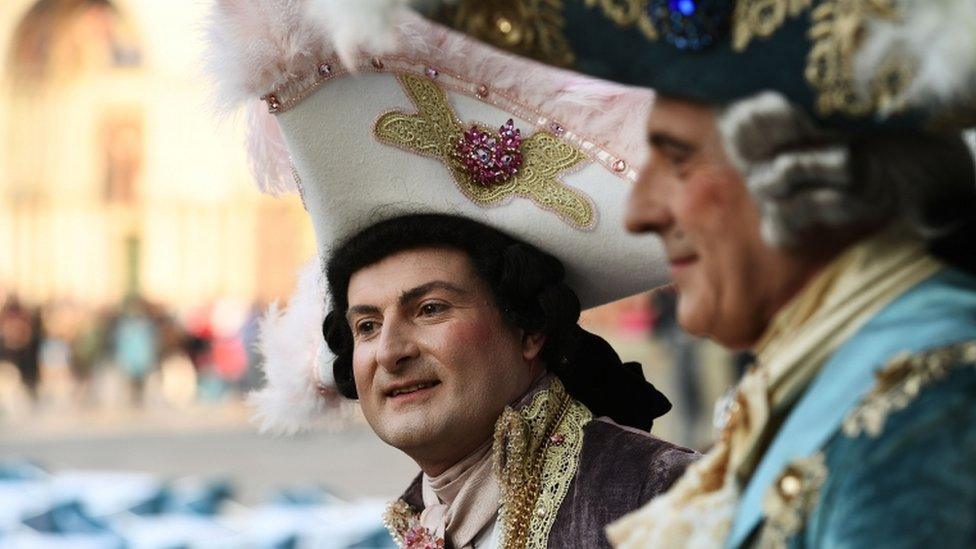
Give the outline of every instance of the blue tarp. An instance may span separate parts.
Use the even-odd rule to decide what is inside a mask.
[[[71,471],[49,472],[31,462],[0,463],[0,549],[53,548],[79,549],[302,548],[342,549],[349,548],[395,548],[380,521],[386,503],[380,500],[346,501],[318,486],[294,487],[269,495],[266,505],[246,506],[235,501],[232,482],[220,478],[164,480],[147,474],[115,471]]]

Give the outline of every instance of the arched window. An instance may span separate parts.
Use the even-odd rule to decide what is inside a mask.
[[[7,130],[14,147],[25,150],[21,157],[26,163],[17,175],[27,194],[39,193],[38,186],[51,190],[62,184],[91,190],[90,195],[110,203],[131,204],[137,201],[143,158],[143,113],[137,98],[131,97],[131,86],[114,84],[125,80],[142,63],[142,55],[132,30],[116,7],[107,0],[39,0],[28,10],[15,31],[8,61],[16,110]],[[87,173],[52,174],[48,171],[52,161],[71,163],[73,157],[60,148],[80,147],[95,159],[94,170]]]
[[[110,68],[125,68],[138,66],[143,58],[134,38],[134,34],[113,4],[107,0],[39,0],[27,13],[15,32],[13,45],[8,63],[16,79],[40,79],[69,77],[89,71]]]

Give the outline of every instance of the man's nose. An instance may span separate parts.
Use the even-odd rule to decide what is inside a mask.
[[[652,158],[641,171],[639,178],[634,185],[628,198],[625,219],[625,226],[628,231],[634,233],[643,233],[650,232],[661,233],[674,222],[666,202],[661,195],[664,185],[654,167],[654,162]]]
[[[395,320],[388,320],[382,325],[376,359],[379,366],[389,371],[395,371],[403,368],[419,355],[419,349],[411,329],[406,322]]]

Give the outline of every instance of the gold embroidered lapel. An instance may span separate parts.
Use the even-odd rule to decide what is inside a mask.
[[[850,438],[866,434],[871,437],[878,437],[883,432],[886,421],[889,415],[905,408],[919,395],[924,388],[948,375],[954,368],[976,364],[976,340],[962,343],[911,355],[906,354],[894,358],[882,369],[875,374],[876,380],[874,385],[858,406],[847,415],[843,423],[843,433]]]
[[[551,387],[535,395],[530,404],[519,412],[507,407],[497,423],[493,448],[494,467],[502,492],[501,523],[503,528],[502,548],[546,547],[551,529],[564,498],[578,468],[583,442],[583,428],[593,417],[587,408],[570,397],[558,379],[553,379]]]

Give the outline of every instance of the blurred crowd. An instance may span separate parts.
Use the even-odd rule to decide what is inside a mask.
[[[25,418],[37,413],[84,409],[169,409],[236,401],[263,383],[257,347],[259,321],[266,304],[226,299],[178,310],[133,294],[115,305],[97,308],[66,300],[29,304],[12,294],[0,297],[0,419]],[[715,348],[681,330],[676,323],[676,296],[670,287],[588,312],[589,327],[601,333],[641,340],[641,350],[649,343],[661,352],[645,356],[645,375],[667,393],[674,405],[670,436],[694,447],[704,446],[712,435],[712,404],[752,361],[749,355],[716,354]],[[330,415],[339,429],[357,413],[335,393],[327,393],[331,410],[344,412]],[[736,368],[709,368],[714,360],[732,360]],[[710,374],[729,372],[731,378],[709,382]]]
[[[183,311],[175,311],[135,294],[112,306],[95,308],[68,301],[53,301],[40,304],[26,303],[13,294],[0,299],[0,415],[12,413],[14,408],[37,410],[49,406],[67,405],[85,407],[98,405],[143,406],[152,401],[179,406],[201,401],[215,401],[238,396],[256,386],[261,381],[255,347],[262,304],[220,300]]]

